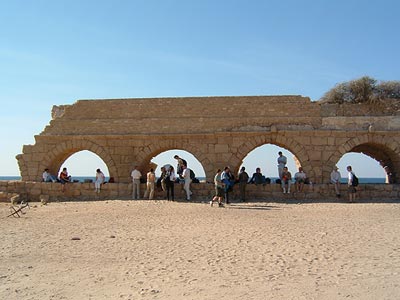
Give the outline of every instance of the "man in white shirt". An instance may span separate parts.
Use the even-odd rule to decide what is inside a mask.
[[[337,199],[338,198],[340,198],[340,185],[341,175],[339,171],[337,166],[335,166],[332,171],[330,175],[330,178],[331,182],[334,186],[335,191]]]
[[[49,169],[47,168],[43,171],[42,178],[43,182],[56,182],[56,178],[49,173]]]
[[[347,166],[348,176],[348,186],[349,198],[349,202],[351,203],[355,202],[356,194],[357,191],[355,186],[353,185],[354,175],[353,171],[351,166]]]
[[[187,166],[183,166],[183,171],[182,176],[184,180],[184,189],[186,193],[186,200],[189,201],[190,201],[190,196],[191,198],[192,193],[190,190],[190,186],[192,179],[191,181],[190,174],[190,170]]]
[[[282,180],[282,175],[283,169],[286,165],[287,163],[287,159],[280,150],[278,153],[279,156],[277,160],[278,164],[278,175],[281,180]]]
[[[302,167],[299,167],[298,172],[294,174],[296,175],[294,176],[295,180],[296,190],[299,192],[303,192],[304,184],[306,180],[307,177],[305,172],[304,172]]]
[[[133,183],[133,189],[132,198],[135,199],[139,199],[140,197],[140,179],[142,176],[141,172],[138,170],[138,166],[135,166],[134,170],[131,173],[131,175]]]

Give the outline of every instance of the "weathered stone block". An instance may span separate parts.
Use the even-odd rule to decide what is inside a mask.
[[[33,188],[29,191],[29,194],[33,196],[37,196],[41,195],[42,191],[40,187],[41,186]]]
[[[229,146],[225,144],[218,144],[216,145],[215,146],[215,153],[227,153],[229,150]]]
[[[39,198],[42,205],[47,205],[48,201],[49,203],[49,197],[50,199],[49,195],[40,195]]]

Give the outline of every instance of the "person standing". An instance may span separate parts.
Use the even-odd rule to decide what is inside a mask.
[[[355,202],[356,194],[357,190],[356,189],[355,179],[355,175],[352,170],[352,168],[351,166],[347,166],[348,176],[348,184],[349,202],[351,203]]]
[[[99,169],[97,169],[96,172],[95,187],[95,191],[96,193],[100,193],[100,189],[102,184],[103,184],[105,180],[105,176],[103,172]]]
[[[157,187],[161,186],[162,191],[166,191],[166,185],[167,171],[165,167],[163,167],[165,166],[161,167],[161,173],[159,178],[157,182]]]
[[[167,194],[167,200],[170,200],[170,193],[171,195],[171,200],[174,201],[174,186],[176,178],[175,172],[174,171],[174,167],[173,169],[172,165],[166,173],[165,178],[165,182]]]
[[[133,189],[132,198],[135,199],[139,199],[140,197],[140,179],[142,175],[140,171],[138,170],[138,166],[135,166],[133,171],[131,173],[132,181],[133,185]]]
[[[147,174],[146,193],[145,191],[144,198],[150,197],[149,198],[149,200],[152,200],[154,196],[154,194],[156,178],[153,167],[151,168],[149,172]]]
[[[229,201],[229,192],[232,191],[234,183],[234,177],[230,170],[231,169],[227,166],[226,166],[221,174],[221,180],[224,185],[225,203],[227,204],[231,203]]]
[[[210,202],[210,205],[213,206],[213,202],[216,201],[218,202],[218,206],[221,207],[223,206],[222,202],[223,192],[224,194],[223,184],[221,178],[221,173],[222,173],[221,169],[218,169],[215,176],[214,177],[215,192],[215,196],[213,198]]]
[[[246,200],[246,188],[249,178],[249,176],[245,170],[245,167],[242,167],[239,173],[238,177],[240,193],[240,198],[242,202],[245,202]]]
[[[282,173],[282,179],[281,186],[282,184],[283,193],[288,193],[289,195],[290,191],[291,181],[292,177],[290,172],[289,172],[287,167],[284,167]]]
[[[282,174],[283,170],[287,163],[287,159],[280,150],[278,153],[278,155],[279,155],[277,160],[278,164],[278,171],[279,179],[283,180],[282,179]]]
[[[340,191],[340,187],[341,175],[339,171],[337,166],[335,166],[332,171],[330,175],[330,180],[333,185],[334,185],[334,189],[336,194],[336,197],[339,198],[341,197]]]
[[[192,193],[190,189],[190,185],[192,180],[191,181],[190,174],[190,170],[187,166],[183,165],[183,171],[182,176],[184,180],[184,189],[186,193],[186,200],[189,201],[190,201]]]

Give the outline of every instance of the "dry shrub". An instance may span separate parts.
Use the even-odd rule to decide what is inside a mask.
[[[324,94],[320,101],[323,103],[334,103],[338,104],[347,103],[366,103],[376,107],[384,105],[384,99],[400,99],[400,81],[382,81],[378,83],[378,81],[367,76],[365,76],[358,79],[352,80],[348,82],[339,83],[333,88]]]

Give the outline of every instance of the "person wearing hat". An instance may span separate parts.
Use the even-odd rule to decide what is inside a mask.
[[[340,198],[340,185],[341,175],[339,171],[337,166],[334,166],[334,167],[330,175],[331,181],[331,182],[334,186],[335,191],[337,199],[338,198]]]

